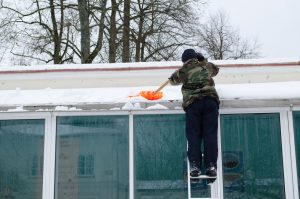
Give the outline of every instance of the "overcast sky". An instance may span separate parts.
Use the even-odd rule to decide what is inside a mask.
[[[251,39],[256,38],[261,45],[260,51],[263,58],[281,58],[300,57],[300,0],[206,0],[209,4],[209,11],[213,12],[220,10],[224,11],[229,17],[229,21],[231,25],[239,30],[240,34],[243,38]]]

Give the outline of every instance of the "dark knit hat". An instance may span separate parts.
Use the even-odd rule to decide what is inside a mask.
[[[196,56],[199,62],[200,61],[201,62],[205,60],[205,58],[202,54],[198,52],[197,54],[196,52]]]
[[[194,49],[187,49],[183,52],[182,57],[182,62],[186,62],[188,60],[193,58],[197,58],[197,57],[196,53]]]

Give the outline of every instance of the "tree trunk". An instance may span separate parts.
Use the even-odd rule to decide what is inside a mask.
[[[87,61],[90,55],[90,37],[89,18],[89,13],[88,0],[78,0],[78,7],[80,23],[81,42],[81,63],[87,63]]]
[[[144,30],[143,31],[144,21],[144,13],[141,11],[139,19],[139,24],[138,28],[139,26],[138,33],[136,43],[136,51],[135,60],[136,62],[140,62],[141,60],[141,53],[143,32]]]
[[[90,54],[86,63],[93,63],[91,62],[95,59],[102,48],[103,44],[103,38],[105,26],[105,18],[107,11],[107,7],[106,9],[107,4],[107,0],[102,0],[101,15],[99,19],[98,26],[98,35],[96,45],[94,49]]]
[[[123,41],[122,58],[122,62],[130,62],[130,6],[131,0],[124,0],[124,16],[123,33]]]
[[[50,8],[51,18],[53,29],[53,39],[54,47],[53,58],[54,64],[60,64],[62,62],[60,54],[61,46],[61,38],[59,36],[58,30],[56,17],[55,14],[55,10],[54,1],[52,0],[49,1],[50,5]]]
[[[112,9],[110,19],[109,40],[109,63],[115,63],[116,61],[116,42],[117,36],[116,19],[116,15],[118,7],[116,0],[111,0],[112,5]]]

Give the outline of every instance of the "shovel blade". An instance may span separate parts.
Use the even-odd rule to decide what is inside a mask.
[[[162,98],[163,97],[163,93],[162,92],[148,91],[141,91],[140,94],[141,96],[149,100],[157,100]]]

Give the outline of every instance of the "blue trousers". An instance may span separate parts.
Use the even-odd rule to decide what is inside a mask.
[[[217,166],[218,148],[218,126],[219,106],[218,102],[212,97],[205,97],[201,99],[197,99],[191,104],[186,108],[186,136],[188,143],[188,158],[190,162],[195,162],[200,165],[198,167],[204,166],[205,169],[211,165]],[[204,147],[204,165],[202,165],[202,156],[201,145],[203,141]]]

